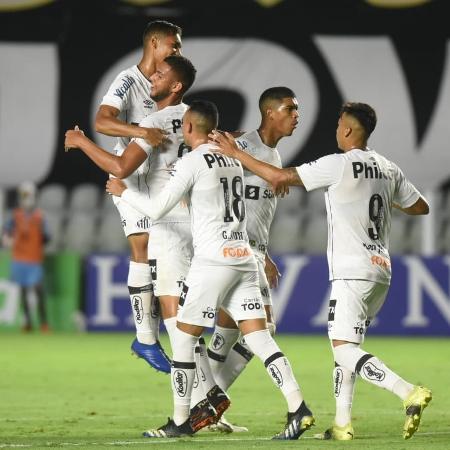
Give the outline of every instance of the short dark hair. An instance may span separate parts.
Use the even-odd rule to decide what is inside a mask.
[[[186,92],[192,85],[195,79],[196,74],[196,70],[191,61],[185,57],[180,55],[172,55],[165,58],[164,60],[178,75],[183,86],[182,93]]]
[[[199,115],[203,119],[201,123],[197,123],[197,125],[203,132],[208,133],[217,128],[219,119],[219,115],[217,107],[213,102],[204,100],[194,100],[189,107],[189,111]]]
[[[259,108],[262,113],[267,102],[271,100],[276,100],[280,101],[285,98],[296,98],[295,93],[289,88],[280,86],[282,87],[272,87],[265,90],[261,95],[259,99]]]
[[[375,128],[377,121],[377,117],[374,109],[369,105],[364,103],[354,102],[346,102],[342,107],[340,111],[339,118],[345,113],[355,118],[360,124],[363,128],[365,132],[367,139]]]
[[[143,36],[143,44],[151,37],[155,35],[170,36],[178,34],[181,36],[183,30],[178,26],[174,24],[164,20],[156,20],[148,23],[144,31]]]

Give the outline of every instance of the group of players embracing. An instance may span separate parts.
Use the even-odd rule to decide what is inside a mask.
[[[267,372],[286,400],[288,412],[286,425],[273,439],[296,440],[316,422],[305,401],[288,359],[273,339],[276,328],[270,292],[278,283],[279,272],[268,253],[269,232],[279,196],[288,195],[289,186],[303,186],[308,190],[324,188],[329,228],[328,257],[332,287],[329,312],[329,334],[335,365],[333,373],[336,402],[336,416],[332,427],[315,437],[322,439],[351,440],[354,436],[351,420],[351,409],[356,375],[399,396],[403,402],[406,414],[403,436],[406,440],[417,430],[423,410],[431,400],[431,390],[406,382],[377,358],[361,349],[366,330],[385,300],[391,276],[388,242],[392,206],[408,214],[428,214],[428,204],[396,165],[367,147],[367,141],[376,124],[376,114],[370,106],[362,103],[345,103],[340,113],[336,137],[341,152],[298,167],[282,168],[277,146],[279,141],[293,133],[299,121],[298,102],[295,93],[287,87],[270,87],[261,94],[259,101],[261,120],[258,129],[232,133],[217,131],[219,115],[214,103],[198,99],[186,106],[183,97],[195,81],[196,68],[181,52],[181,28],[166,21],[149,22],[144,32],[142,61],[118,74],[104,97],[96,117],[96,131],[118,138],[114,154],[99,147],[77,128],[66,132],[65,148],[80,148],[95,164],[110,175],[106,187],[117,207],[130,248],[128,284],[132,310],[136,327],[136,338],[131,345],[132,351],[159,371],[170,373],[174,401],[173,416],[161,427],[143,432],[148,438],[170,438],[191,435],[206,427],[227,431],[248,431],[228,422],[223,415],[231,403],[227,391],[255,354],[263,362]],[[171,341],[172,359],[167,356],[159,341],[160,317]],[[202,335],[205,328],[215,328],[207,348]]]

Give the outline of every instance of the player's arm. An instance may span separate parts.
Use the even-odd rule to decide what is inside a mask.
[[[269,283],[269,287],[272,289],[278,286],[279,277],[281,277],[281,273],[279,271],[277,266],[268,253],[266,251],[265,258],[265,273]]]
[[[409,215],[427,215],[429,212],[429,205],[425,199],[423,198],[425,197],[420,196],[419,198],[412,206],[404,208],[394,203],[393,207]]]
[[[83,134],[83,130],[76,129],[67,131],[65,135],[65,149],[79,148],[101,169],[119,178],[126,178],[138,168],[147,158],[147,154],[136,142],[131,142],[124,151],[122,155],[118,156],[110,153],[100,147]]]
[[[265,180],[273,186],[275,192],[279,193],[280,189],[284,189],[284,186],[303,186],[302,181],[295,167],[285,168],[280,168],[259,160],[247,153],[239,149],[232,135],[226,132],[224,133],[213,131],[210,135],[210,144],[214,146],[216,151],[240,161],[243,166],[247,169]]]
[[[190,176],[186,176],[182,173],[175,171],[172,177],[161,192],[150,199],[145,195],[133,190],[127,188],[123,181],[116,179],[109,179],[106,184],[106,191],[111,194],[120,197],[134,208],[153,220],[157,220],[165,215],[173,209],[184,197],[188,192],[192,184]]]
[[[110,136],[118,137],[139,138],[143,139],[151,145],[155,147],[161,144],[166,137],[167,133],[163,130],[158,128],[153,128],[143,127],[133,124],[129,124],[119,119],[118,117],[120,113],[119,109],[112,106],[103,104],[99,108],[95,120],[95,128],[97,132]]]

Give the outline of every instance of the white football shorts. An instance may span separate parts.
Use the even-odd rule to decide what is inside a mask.
[[[382,284],[366,280],[333,280],[331,288],[328,318],[328,335],[331,340],[342,340],[357,343],[362,343],[369,325],[383,305],[389,289],[389,285]]]
[[[158,223],[151,226],[149,234],[148,255],[152,276],[155,296],[180,296],[189,269],[193,251],[192,246],[192,236],[190,223]]]
[[[140,212],[135,209],[125,201],[121,201],[121,198],[116,196],[112,196],[113,201],[120,215],[121,223],[126,237],[134,234],[146,232],[148,233],[151,225],[151,220]]]
[[[237,270],[231,267],[205,265],[194,260],[188,274],[187,279],[180,298],[177,320],[184,323],[210,328],[214,327],[218,309],[222,308],[237,322],[243,320],[265,318],[266,314],[260,293],[258,275],[257,271],[247,271]]]

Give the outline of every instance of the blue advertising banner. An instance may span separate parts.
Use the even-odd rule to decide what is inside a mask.
[[[370,334],[387,335],[421,335],[450,336],[450,256],[427,258],[412,256],[393,257],[393,279],[386,303],[370,328]],[[291,255],[284,255],[275,259],[283,275],[278,288],[273,291],[274,309],[277,320],[277,332],[296,333],[326,333],[328,311],[329,289],[327,261],[325,256]],[[86,308],[88,331],[132,331],[134,328],[127,288],[128,257],[124,255],[92,255],[87,259],[86,274]]]

